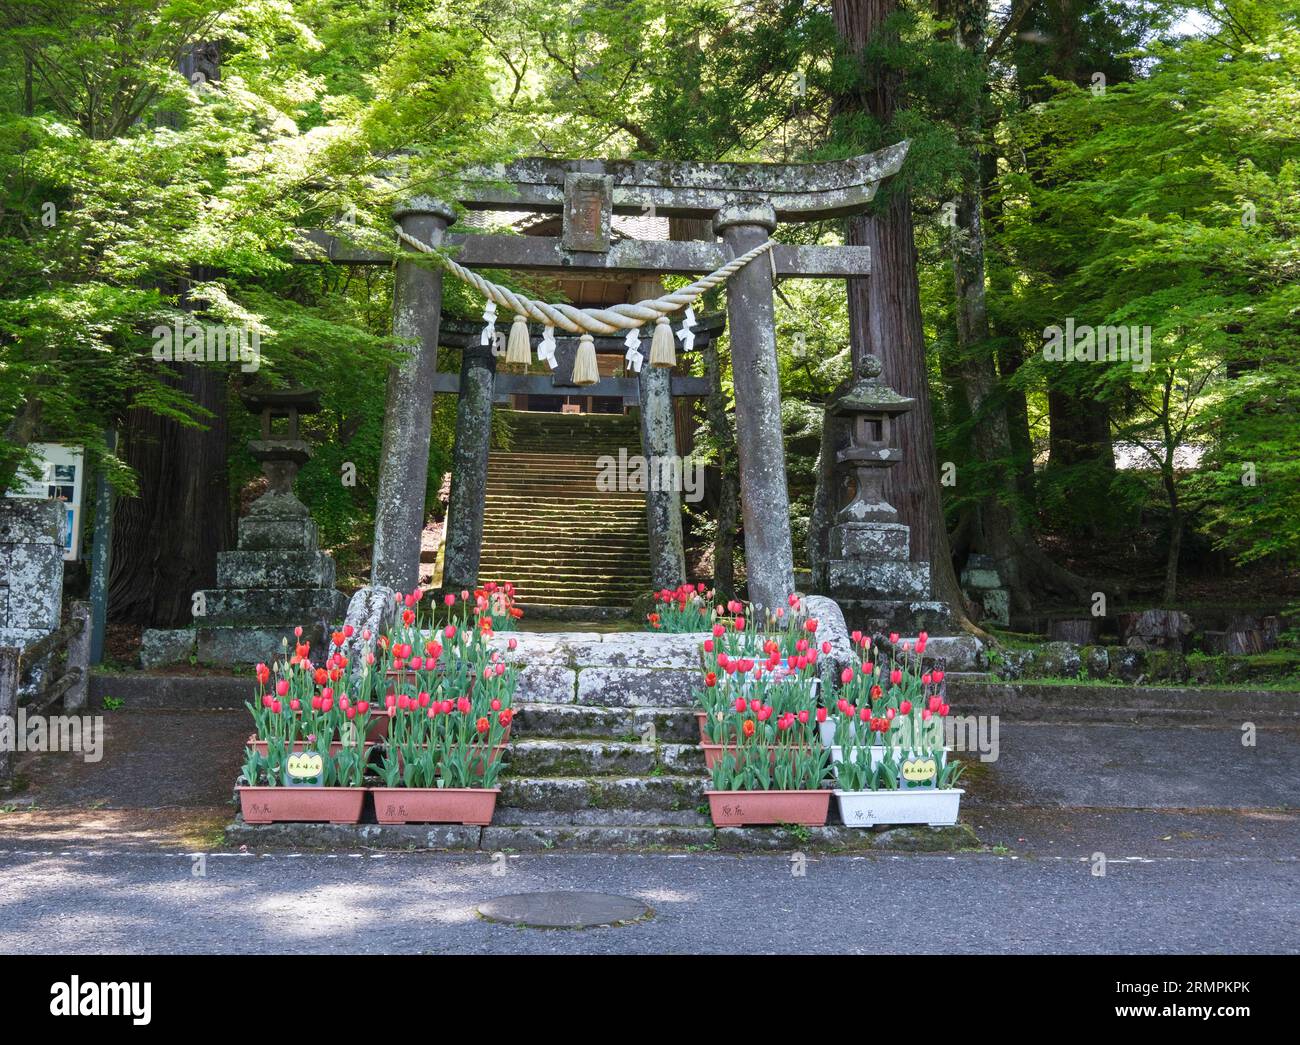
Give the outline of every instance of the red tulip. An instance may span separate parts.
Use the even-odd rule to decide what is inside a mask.
[[[900,713],[906,715],[911,713],[912,705],[910,701],[905,700],[900,703],[899,709]]]
[[[902,682],[902,671],[896,668],[891,670],[890,677],[891,684],[898,685]]]
[[[895,632],[889,634],[889,641],[892,645],[897,643],[899,638],[899,634]]]
[[[368,701],[358,701],[355,706],[358,713],[364,716],[369,712],[370,704]]]
[[[492,711],[496,711],[500,710],[501,704],[500,700],[497,698],[493,698],[490,703],[490,708]]]
[[[745,698],[739,696],[735,701],[735,711],[739,714],[743,714],[747,708],[747,704]]]
[[[289,705],[291,710],[295,712],[300,711],[300,702],[296,697],[290,701]]]
[[[755,722],[751,719],[745,719],[742,725],[742,731],[745,737],[752,737],[755,731]]]
[[[714,642],[712,638],[704,640],[703,645],[704,652],[714,653]]]
[[[711,688],[717,685],[717,673],[710,671],[705,674],[704,680],[706,686]]]
[[[816,713],[816,721],[819,723],[825,722],[827,717],[827,708],[818,706]]]
[[[479,718],[476,723],[476,729],[478,733],[485,734],[489,731],[490,725],[489,719],[485,716]]]

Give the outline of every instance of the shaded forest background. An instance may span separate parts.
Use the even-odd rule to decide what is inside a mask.
[[[1097,588],[1135,604],[1295,599],[1300,530],[1300,13],[1286,0],[1175,4],[1137,0],[833,0],[616,0],[356,2],[337,0],[0,1],[0,482],[10,487],[36,439],[82,442],[119,493],[110,618],[159,625],[188,622],[190,592],[207,586],[257,480],[244,446],[255,424],[237,396],[250,383],[319,387],[325,409],[307,425],[316,453],[297,484],[347,576],[363,581],[372,529],[387,366],[393,359],[390,271],[293,263],[302,229],[325,227],[385,250],[398,192],[440,194],[459,167],[527,155],[798,161],[840,158],[910,139],[907,164],[863,218],[778,229],[785,241],[871,243],[880,275],[867,287],[791,279],[781,283],[776,315],[797,560],[816,560],[825,506],[817,501],[823,401],[849,375],[853,350],[881,353],[890,383],[928,405],[909,421],[892,493],[953,597],[956,573],[973,551],[993,555],[1012,584],[1015,609],[1084,605]],[[743,542],[716,518],[734,494],[730,381],[725,350],[692,364],[719,367],[720,399],[700,407],[694,445],[722,477],[689,524],[697,573],[743,576]],[[156,363],[151,330],[180,316],[259,332],[261,369]],[[1151,365],[1051,362],[1042,353],[1045,329],[1067,323],[1150,328]],[[430,475],[449,468],[454,403],[436,401]],[[482,306],[450,280],[447,307],[474,319]],[[344,462],[356,464],[356,486],[339,482]],[[424,492],[430,514],[439,512],[436,481]],[[868,322],[890,314],[886,337]]]

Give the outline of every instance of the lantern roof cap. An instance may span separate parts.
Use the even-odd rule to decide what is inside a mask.
[[[241,398],[247,408],[254,413],[259,413],[268,408],[279,410],[295,409],[301,415],[313,414],[319,411],[321,394],[320,390],[301,387],[279,389],[257,388],[244,390],[241,394]]]
[[[877,378],[880,367],[879,361],[869,357],[876,367],[863,367],[863,373],[845,390],[831,399],[826,406],[827,413],[837,415],[853,415],[877,413],[896,415],[907,413],[915,406],[915,400],[901,395]]]

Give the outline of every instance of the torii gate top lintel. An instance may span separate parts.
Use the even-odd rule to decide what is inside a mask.
[[[606,180],[615,214],[653,214],[668,217],[710,218],[725,205],[738,199],[757,198],[771,204],[779,221],[805,221],[839,217],[860,212],[873,197],[881,180],[899,171],[910,144],[904,141],[872,153],[837,161],[796,164],[758,163],[702,163],[683,161],[521,159],[510,163],[467,171],[456,196],[467,209],[559,212],[565,209],[566,184],[572,185],[576,177]]]

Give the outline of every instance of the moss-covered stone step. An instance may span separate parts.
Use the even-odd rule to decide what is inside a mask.
[[[698,740],[698,731],[693,708],[610,708],[573,705],[530,703],[517,706],[516,729],[519,736],[529,738],[546,738],[582,736],[646,742],[652,737],[660,741],[691,744]]]
[[[498,807],[493,819],[493,826],[560,827],[598,827],[619,826],[662,827],[712,827],[711,819],[704,807],[688,810],[649,809],[645,810],[603,808],[553,811],[549,810],[526,810]]]
[[[627,591],[636,595],[643,590],[638,580],[621,573],[607,573],[588,564],[570,563],[556,560],[530,569],[514,569],[511,573],[516,590],[526,590],[531,586],[542,585],[604,591]]]
[[[592,778],[579,776],[562,777],[558,776],[528,777],[507,773],[502,776],[498,809],[565,811],[586,809],[695,810],[705,803],[706,780],[703,774],[695,776],[671,775]]]
[[[586,667],[581,670],[555,663],[541,663],[527,666],[519,675],[517,697],[521,703],[574,704],[611,708],[680,708],[693,706],[695,689],[700,685],[699,668]]]
[[[580,562],[587,564],[607,566],[611,565],[621,568],[648,564],[648,554],[641,549],[641,554],[630,554],[627,547],[612,547],[587,541],[585,548],[582,542],[574,540],[546,549],[554,554],[547,556],[544,562],[549,569],[549,562]],[[495,549],[490,556],[481,557],[480,562],[516,566],[522,570],[537,564],[539,560],[537,553],[527,548],[516,547]],[[480,577],[486,576],[480,569]]]
[[[602,739],[559,739],[518,740],[511,743],[507,751],[510,772],[533,777],[552,776],[578,776],[589,777],[664,774],[702,774],[704,769],[703,750],[696,744],[662,743],[658,744],[632,743]]]

